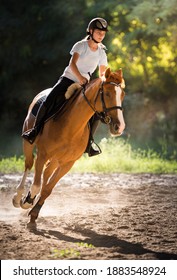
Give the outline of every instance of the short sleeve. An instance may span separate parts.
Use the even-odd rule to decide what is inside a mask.
[[[103,65],[107,66],[108,64],[107,57],[106,53],[104,49],[100,49],[100,55],[99,66],[102,65]]]
[[[76,43],[75,43],[70,52],[71,56],[72,55],[76,52],[80,55],[83,53],[84,49],[83,43],[84,42],[80,41]]]

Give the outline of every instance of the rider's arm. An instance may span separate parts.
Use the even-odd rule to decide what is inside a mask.
[[[72,71],[79,81],[80,84],[82,85],[87,83],[89,81],[83,76],[82,76],[78,69],[78,68],[76,64],[79,57],[79,55],[76,51],[72,56],[70,62],[70,64],[69,64]]]
[[[104,65],[100,65],[99,68],[99,77],[102,78],[103,78],[104,75],[107,67]]]

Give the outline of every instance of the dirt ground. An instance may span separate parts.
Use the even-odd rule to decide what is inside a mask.
[[[127,174],[96,174],[86,173],[84,174],[67,174],[54,189],[52,194],[46,201],[41,210],[37,225],[37,230],[33,231],[29,231],[26,226],[29,220],[28,211],[12,207],[11,201],[15,188],[20,180],[21,174],[6,175],[0,174],[0,259],[86,259],[108,260],[119,259],[177,259],[177,175]],[[32,180],[32,173],[27,180],[27,186],[29,186]]]

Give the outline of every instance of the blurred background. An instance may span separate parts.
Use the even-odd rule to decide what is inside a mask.
[[[85,37],[88,23],[93,17],[103,17],[109,22],[109,31],[104,41],[107,48],[109,64],[112,70],[123,69],[124,76],[126,83],[126,95],[123,106],[126,125],[126,129],[122,138],[129,142],[133,148],[152,149],[164,155],[169,159],[176,159],[177,137],[177,14],[177,0],[128,0],[124,1],[114,0],[105,1],[93,0],[78,0],[74,2],[67,0],[33,0],[27,1],[1,0],[0,9],[1,13],[0,20],[0,138],[0,158],[22,154],[22,144],[21,133],[23,122],[25,118],[29,104],[37,93],[54,85],[68,63],[70,58],[70,50],[74,43]],[[97,140],[109,136],[108,129],[101,125],[97,133]]]

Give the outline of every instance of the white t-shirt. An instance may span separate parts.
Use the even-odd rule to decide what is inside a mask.
[[[83,40],[78,42],[72,47],[70,53],[72,56],[75,52],[79,54],[79,56],[78,60],[76,64],[81,75],[85,77],[89,80],[90,78],[89,73],[91,74],[96,70],[97,66],[103,65],[107,66],[108,62],[107,61],[107,56],[105,52],[104,46],[102,44],[98,44],[98,48],[96,51],[92,51],[89,46],[87,40]],[[64,71],[63,75],[61,76],[64,76],[74,81],[75,82],[79,82],[77,78],[72,71],[70,67],[71,66],[67,66]]]

